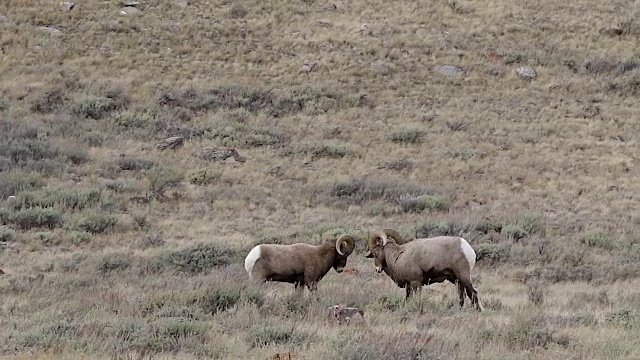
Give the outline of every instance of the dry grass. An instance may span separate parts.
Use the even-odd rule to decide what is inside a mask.
[[[628,2],[583,0],[570,2],[456,1],[415,2],[361,1],[143,1],[138,14],[120,15],[118,2],[82,1],[70,12],[62,12],[57,1],[3,0],[0,10],[0,267],[0,354],[3,358],[99,359],[190,358],[263,359],[279,353],[302,359],[640,359],[640,232],[638,151],[640,78],[640,7]],[[458,310],[454,286],[435,284],[404,305],[402,291],[362,256],[368,230],[392,226],[407,237],[462,233],[480,254],[475,280],[487,311]],[[249,286],[241,261],[255,243],[318,242],[324,232],[339,228],[361,239],[347,266],[359,271],[340,274],[331,271],[319,285],[317,297],[295,296],[290,285]],[[336,327],[324,322],[327,308],[336,303],[364,308],[366,321]],[[235,146],[247,162],[218,161],[197,155],[203,148]],[[159,152],[154,144],[176,134],[186,138],[184,148]],[[460,65],[465,73],[449,77],[432,70],[436,64]],[[533,65],[539,76],[530,82],[519,79],[515,67]],[[317,63],[310,72],[299,70],[304,63]]]

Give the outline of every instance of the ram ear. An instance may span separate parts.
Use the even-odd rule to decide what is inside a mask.
[[[365,258],[372,258],[373,256],[370,250],[368,250],[365,254]]]

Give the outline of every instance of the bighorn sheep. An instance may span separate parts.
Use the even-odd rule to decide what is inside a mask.
[[[355,241],[351,236],[343,235],[335,239],[326,239],[324,243],[319,245],[312,245],[304,243],[298,243],[289,245],[271,244],[263,244],[255,246],[249,253],[245,259],[245,268],[251,280],[261,282],[272,281],[293,283],[296,289],[302,290],[306,285],[311,292],[317,290],[317,284],[333,266],[336,272],[341,273],[346,265],[348,256],[352,253],[355,247]]]
[[[369,237],[368,250],[364,257],[374,258],[377,273],[384,271],[399,287],[405,288],[407,299],[423,285],[442,282],[446,280],[457,285],[459,295],[460,307],[464,306],[465,292],[478,311],[482,310],[477,291],[471,282],[471,272],[475,266],[476,256],[475,252],[466,240],[460,237],[442,236],[431,238],[416,239],[405,243],[396,231],[390,229],[386,229],[374,233]]]

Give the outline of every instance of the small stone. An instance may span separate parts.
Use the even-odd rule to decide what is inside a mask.
[[[176,0],[175,3],[178,6],[182,7],[186,7],[190,5],[191,5],[191,0]]]
[[[436,65],[433,69],[434,71],[443,75],[450,76],[460,76],[464,74],[464,70],[462,67],[455,65],[450,65],[447,64],[443,65]]]
[[[120,10],[120,14],[123,15],[129,15],[136,14],[140,12],[140,10],[135,7],[130,6],[126,6]]]
[[[56,27],[52,26],[48,25],[50,26],[42,26],[38,27],[38,29],[49,32],[49,33],[54,34],[60,34],[62,33],[61,30],[57,29]]]
[[[518,76],[524,79],[530,80],[535,78],[537,75],[536,71],[530,66],[523,66],[515,69],[516,72]]]
[[[383,74],[387,74],[391,72],[392,68],[393,67],[389,64],[382,61],[374,61],[370,66],[373,71]]]
[[[9,18],[8,17],[4,15],[0,15],[0,23],[4,22],[8,22],[9,20]]]
[[[63,11],[68,12],[72,10],[75,6],[75,3],[74,3],[70,1],[63,1],[65,2],[61,2],[60,5]]]
[[[122,2],[122,6],[127,7],[136,7],[140,5],[140,2],[135,0],[125,0]]]

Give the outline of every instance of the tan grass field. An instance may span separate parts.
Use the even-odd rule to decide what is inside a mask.
[[[121,15],[121,1],[79,0],[71,11],[63,11],[58,0],[1,0],[0,9],[0,267],[0,358],[14,359],[268,359],[278,354],[298,359],[640,359],[640,4],[636,1],[372,1],[271,0],[261,1],[141,0],[136,14]],[[391,227],[410,238],[449,234],[465,236],[479,254],[474,279],[486,311],[459,308],[453,284],[433,284],[405,304],[403,291],[363,256],[369,231]],[[242,259],[258,243],[318,243],[324,233],[338,229],[359,240],[347,267],[356,271],[339,274],[331,269],[314,294],[295,295],[290,284],[249,285]],[[325,322],[328,308],[337,303],[364,308],[366,317],[341,326]],[[219,160],[204,156],[206,147],[233,146],[247,161]],[[184,136],[183,148],[161,151],[154,146],[168,136]],[[441,75],[433,67],[446,64],[461,66],[463,74]],[[531,65],[537,74],[533,80],[520,79],[515,68]],[[311,72],[300,68],[314,63]]]

